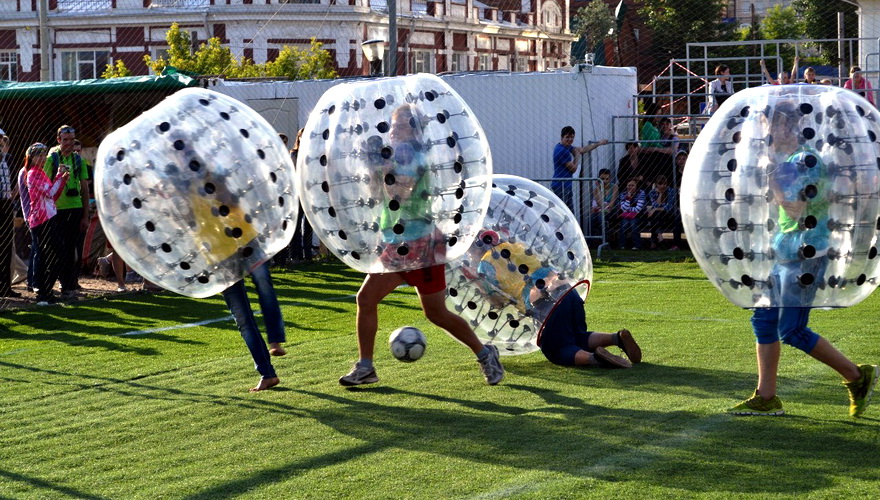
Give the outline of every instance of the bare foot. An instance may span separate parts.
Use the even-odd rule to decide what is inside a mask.
[[[257,392],[269,389],[279,384],[281,380],[277,377],[273,377],[271,378],[262,378],[259,382],[256,387],[249,389],[250,392]]]
[[[275,356],[283,356],[287,354],[287,351],[282,347],[280,343],[276,342],[271,342],[273,343],[269,343],[269,351],[270,355]]]

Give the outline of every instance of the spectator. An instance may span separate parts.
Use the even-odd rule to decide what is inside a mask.
[[[306,216],[303,208],[301,203],[296,227],[293,238],[290,245],[290,258],[295,262],[307,262],[312,260],[313,256],[313,230]],[[297,162],[301,139],[304,129],[302,127],[297,133],[293,147],[290,151],[290,154],[295,166]]]
[[[51,292],[57,278],[60,265],[58,250],[59,245],[57,239],[58,232],[54,227],[58,221],[55,201],[60,197],[65,185],[69,181],[70,174],[66,165],[59,168],[52,183],[41,167],[46,162],[47,150],[45,144],[35,143],[29,147],[25,160],[25,168],[27,172],[27,188],[30,205],[27,222],[32,234],[32,243],[36,249],[35,259],[34,288],[38,305],[46,305],[57,301]]]
[[[14,200],[17,191],[15,181],[13,177],[13,161],[11,156],[8,152],[10,139],[5,134],[0,136],[0,297],[13,298],[18,298],[22,295],[12,289],[11,265],[13,252],[13,217],[15,209]]]
[[[27,270],[27,277],[26,282],[28,291],[33,292],[35,287],[35,276],[36,244],[33,242],[32,235],[27,223],[30,215],[30,199],[27,187],[27,168],[20,168],[18,175],[18,189],[20,200],[22,215],[25,221],[25,225],[28,229],[28,238],[30,241],[28,244]]]
[[[602,222],[604,217],[606,238],[611,232],[611,228],[614,227],[616,216],[616,209],[619,193],[617,184],[612,179],[611,172],[608,168],[599,170],[599,179],[593,188],[592,196],[591,215],[591,225],[594,235],[601,235]]]
[[[806,67],[804,73],[804,83],[809,84],[817,84],[821,83],[816,79],[816,73],[814,67]]]
[[[620,181],[627,180],[642,174],[639,143],[635,142],[627,142],[625,145],[626,154],[618,161],[617,180]]]
[[[844,88],[854,91],[874,105],[875,101],[871,85],[870,84],[867,79],[863,78],[861,68],[857,66],[853,66],[850,70],[850,79],[844,83]]]
[[[728,66],[722,64],[717,66],[715,70],[716,79],[710,82],[708,88],[706,106],[704,112],[710,115],[714,113],[723,103],[728,97],[734,93],[734,88],[730,78],[730,71]]]
[[[680,224],[678,220],[679,216],[675,188],[669,186],[668,180],[664,175],[660,175],[656,178],[654,187],[648,195],[648,207],[646,211],[647,224],[651,233],[650,248],[657,249],[659,244],[662,240],[662,230],[672,230],[674,239],[672,250],[677,250],[681,245],[681,232],[677,230]]]
[[[799,60],[799,57],[795,57],[792,72],[788,73],[784,71],[779,72],[778,79],[771,78],[772,77],[767,69],[764,61],[760,59],[760,65],[764,76],[770,85],[782,85],[796,83]]]
[[[632,237],[632,249],[637,250],[641,249],[640,222],[640,214],[646,203],[645,194],[639,187],[637,179],[630,179],[627,184],[626,190],[620,194],[619,198],[620,220],[620,227],[619,244],[621,249],[626,248],[627,244],[627,238]]]
[[[675,160],[676,168],[676,188],[680,190],[681,186],[681,182],[684,171],[688,158],[689,153],[683,150],[677,152]]]
[[[829,78],[825,78],[818,82],[822,85],[833,85],[833,83],[831,79]]]
[[[646,174],[651,178],[662,175],[672,176],[674,169],[674,156],[678,149],[680,142],[678,137],[674,132],[671,119],[667,117],[663,117],[658,122],[658,126],[660,137],[659,141],[652,146],[648,147],[642,147],[639,152],[643,156],[643,160],[647,168]]]
[[[551,186],[554,193],[575,213],[573,191],[573,182],[565,179],[571,179],[578,169],[580,156],[608,143],[607,139],[603,139],[597,142],[581,147],[574,147],[575,131],[570,125],[562,128],[560,141],[555,147],[553,153],[553,180]]]
[[[78,233],[87,231],[89,226],[89,181],[88,168],[78,153],[74,152],[75,129],[68,125],[64,125],[58,128],[57,137],[58,145],[50,150],[45,163],[44,170],[48,178],[54,178],[62,166],[66,166],[69,173],[69,178],[57,201],[58,219],[55,225],[58,232],[59,256],[59,279],[63,298],[72,298],[80,288],[78,281],[80,266],[80,257],[77,253]]]

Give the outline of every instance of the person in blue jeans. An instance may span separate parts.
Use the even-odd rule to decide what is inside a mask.
[[[280,381],[271,362],[270,356],[283,356],[287,352],[280,344],[286,341],[284,324],[276,294],[273,285],[267,261],[251,271],[251,279],[256,289],[266,328],[269,347],[262,337],[248,299],[244,280],[240,280],[222,292],[223,296],[255,363],[255,367],[261,376],[260,382],[249,392],[262,391],[278,385]]]

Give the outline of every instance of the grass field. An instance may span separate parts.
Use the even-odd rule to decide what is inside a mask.
[[[471,353],[421,318],[414,292],[408,288],[394,293],[382,308],[376,360],[380,384],[347,390],[336,383],[356,357],[353,296],[363,276],[336,264],[315,264],[275,274],[288,331],[288,357],[274,359],[282,384],[277,390],[253,394],[246,391],[259,377],[220,296],[199,301],[169,294],[133,295],[4,313],[0,318],[0,499],[48,499],[405,498],[880,498],[880,400],[858,421],[848,417],[846,392],[835,373],[792,348],[783,349],[779,391],[788,415],[780,418],[734,418],[721,411],[749,395],[755,387],[754,342],[748,322],[749,312],[734,307],[713,289],[694,262],[628,262],[617,260],[596,263],[594,289],[586,304],[591,328],[605,332],[628,327],[643,346],[646,361],[630,370],[579,370],[554,367],[538,353],[504,359],[508,377],[497,387],[486,386]],[[858,362],[880,362],[880,297],[876,294],[852,309],[814,312],[811,325]],[[423,359],[410,365],[395,361],[386,348],[387,331],[411,323],[428,333],[428,351]]]

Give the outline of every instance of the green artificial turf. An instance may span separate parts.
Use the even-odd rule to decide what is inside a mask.
[[[347,390],[336,383],[356,358],[354,295],[363,276],[336,263],[314,264],[274,273],[288,332],[288,356],[273,360],[282,382],[278,389],[254,394],[246,391],[259,380],[251,359],[220,297],[199,300],[168,294],[115,296],[109,299],[7,312],[0,316],[0,498],[100,499],[363,498],[877,498],[880,494],[880,400],[858,421],[847,416],[847,395],[835,373],[797,350],[784,348],[778,387],[788,415],[780,418],[735,418],[721,411],[751,394],[757,380],[749,312],[729,304],[709,283],[693,261],[659,253],[656,262],[627,262],[625,253],[608,252],[596,263],[594,287],[586,305],[591,329],[608,332],[628,327],[643,347],[645,361],[630,370],[570,369],[553,366],[539,353],[503,358],[508,377],[496,388],[485,385],[472,354],[424,319],[412,288],[392,293],[380,310],[380,331],[375,360],[380,383]],[[876,294],[854,308],[813,312],[811,325],[857,362],[880,363],[879,300]],[[397,363],[387,350],[387,333],[407,323],[419,327],[429,336],[426,357],[415,363]]]

